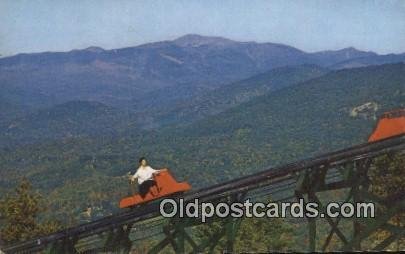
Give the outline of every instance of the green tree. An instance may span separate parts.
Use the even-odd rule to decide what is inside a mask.
[[[3,199],[0,202],[1,225],[0,234],[1,239],[6,243],[11,243],[26,240],[41,235],[50,233],[60,229],[59,223],[55,221],[39,221],[40,213],[45,211],[42,201],[42,196],[33,191],[31,185],[27,179],[23,179],[15,191],[13,195],[8,195]]]

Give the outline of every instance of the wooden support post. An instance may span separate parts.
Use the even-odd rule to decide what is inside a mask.
[[[179,227],[177,230],[178,234],[177,232],[176,242],[177,248],[177,253],[183,254],[184,252],[185,254],[185,234],[184,227]]]
[[[58,241],[53,244],[49,250],[49,253],[52,254],[73,254],[77,253],[77,250],[75,248],[75,244],[76,244],[78,239],[75,237],[71,238],[69,238]]]
[[[147,253],[155,254],[158,253],[169,244],[171,245],[175,253],[186,253],[186,241],[193,247],[193,252],[198,253],[199,247],[187,233],[186,231],[186,227],[191,227],[199,224],[199,222],[191,218],[187,218],[181,219],[177,217],[172,218],[169,224],[163,228],[163,233],[167,236]]]
[[[353,238],[356,238],[361,232],[361,225],[357,219],[354,219],[353,222]],[[359,193],[359,186],[353,186],[352,191],[353,189],[353,203],[355,204],[359,202],[360,202]],[[353,245],[353,250],[358,251],[362,250],[361,249],[361,242],[359,241],[360,242],[355,242],[357,243]]]
[[[208,248],[209,248],[209,253],[212,253],[220,239],[222,238],[225,233],[225,228],[222,228],[216,232],[210,236],[210,237],[199,244],[193,253],[201,253],[201,252],[205,253],[205,249]]]
[[[104,248],[107,250],[114,250],[119,249],[120,254],[121,253],[129,253],[131,249],[132,245],[132,241],[129,239],[129,235],[132,227],[132,224],[128,225],[124,225],[117,228],[111,230],[104,244]]]
[[[309,251],[311,252],[315,252],[316,250],[316,218],[308,218],[309,230]],[[309,194],[308,192],[308,201],[311,202],[315,202],[315,200],[314,193],[310,192]]]
[[[235,226],[234,220],[230,219],[229,220],[225,225],[226,229],[226,252],[231,253],[233,252],[234,248],[234,242],[236,234],[234,226]]]

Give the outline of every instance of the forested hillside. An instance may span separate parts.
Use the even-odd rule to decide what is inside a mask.
[[[217,114],[231,108],[248,101],[256,97],[290,86],[299,84],[303,82],[326,74],[329,70],[315,65],[302,65],[298,66],[291,66],[276,68],[243,80],[225,85],[213,90],[193,96],[191,100],[178,101],[174,107],[158,107],[155,113],[153,110],[151,113],[155,118],[155,122],[161,125],[171,123],[179,124],[189,123],[208,116]]]
[[[169,125],[185,125],[208,116],[221,112],[261,95],[317,77],[324,74],[329,70],[313,65],[303,65],[301,66],[276,68],[267,72],[236,82],[231,83],[212,90],[195,95],[190,99],[179,100],[175,103],[161,102],[151,107],[146,107],[138,112],[131,110],[110,106],[100,102],[75,100],[40,109],[24,106],[12,105],[4,101],[0,108],[4,117],[0,121],[0,147],[12,147],[25,144],[33,144],[48,141],[69,138],[104,136],[113,136],[138,133],[145,129],[157,129]]]
[[[10,189],[23,174],[32,181],[34,186],[47,195],[49,203],[55,213],[66,219],[70,217],[73,224],[79,212],[89,204],[100,208],[100,214],[106,214],[114,210],[117,200],[128,191],[125,174],[136,167],[138,157],[147,155],[153,167],[170,167],[179,180],[184,179],[197,188],[254,172],[268,166],[283,164],[287,162],[364,142],[374,126],[377,117],[382,111],[405,106],[405,64],[391,64],[386,65],[334,71],[313,79],[260,96],[216,115],[208,117],[187,126],[168,127],[157,130],[145,131],[111,137],[103,136],[80,138],[72,138],[15,148],[3,148],[0,153],[0,187]]]
[[[32,144],[39,143],[51,140],[58,140],[67,138],[80,137],[113,136],[131,131],[133,131],[138,128],[138,120],[134,114],[129,112],[120,110],[116,108],[97,102],[83,101],[70,101],[65,103],[56,105],[51,107],[34,111],[29,114],[15,114],[14,117],[9,117],[8,121],[4,121],[2,126],[0,126],[0,147],[5,147],[16,146],[24,144]]]

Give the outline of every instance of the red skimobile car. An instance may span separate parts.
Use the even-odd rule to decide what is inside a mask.
[[[167,196],[178,193],[182,193],[190,190],[191,186],[186,182],[177,182],[170,173],[168,169],[164,169],[153,177],[156,182],[156,185],[151,187],[149,192],[148,192],[143,199],[139,194],[123,198],[120,202],[119,207],[124,208],[132,207],[138,205]]]

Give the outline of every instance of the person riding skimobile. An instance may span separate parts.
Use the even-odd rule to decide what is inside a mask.
[[[145,157],[141,157],[139,160],[139,167],[136,172],[131,178],[131,182],[135,181],[135,179],[138,179],[139,191],[140,196],[144,199],[146,195],[149,191],[152,186],[156,186],[156,182],[153,177],[156,173],[157,174],[163,170],[156,170],[152,168],[149,166]]]

